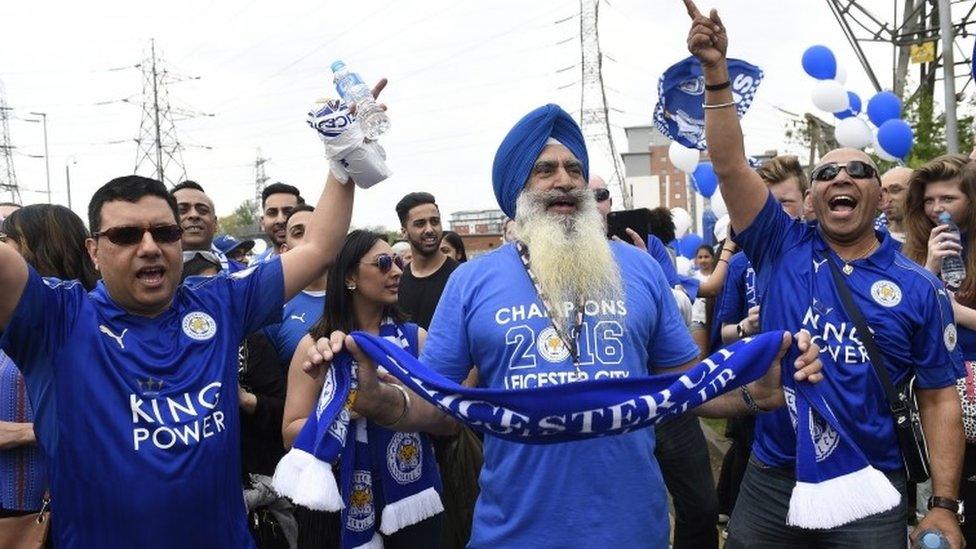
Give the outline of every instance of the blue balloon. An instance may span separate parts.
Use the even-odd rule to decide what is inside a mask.
[[[877,139],[879,144],[883,150],[892,156],[902,159],[906,158],[911,150],[914,140],[913,130],[908,123],[901,119],[897,118],[885,121],[878,129]]]
[[[837,66],[836,60],[831,50],[825,46],[819,45],[815,45],[810,47],[803,53],[802,60],[803,69],[811,76],[819,80],[832,79],[836,76]]]
[[[678,250],[681,256],[692,260],[695,256],[698,248],[703,242],[703,237],[693,233],[689,233],[678,240]]]
[[[711,162],[702,162],[696,168],[692,175],[695,186],[699,194],[706,198],[710,198],[717,188],[718,182]]]
[[[861,98],[854,92],[848,91],[847,93],[849,98],[850,106],[850,110],[853,116],[861,112],[862,104]]]
[[[869,101],[867,107],[867,113],[869,118],[874,125],[880,128],[886,121],[900,118],[902,105],[900,99],[893,93],[889,91],[882,91],[873,96]]]

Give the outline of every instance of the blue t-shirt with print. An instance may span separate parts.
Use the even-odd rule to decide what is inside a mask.
[[[323,315],[325,300],[325,290],[312,292],[303,290],[285,304],[280,323],[266,327],[264,331],[267,338],[274,345],[280,360],[286,368],[289,364],[300,341]]]
[[[420,361],[456,382],[464,379],[472,365],[478,365],[480,386],[498,389],[517,389],[598,379],[648,375],[649,369],[681,366],[695,358],[698,352],[680,316],[662,271],[648,255],[630,245],[614,242],[610,245],[621,272],[623,298],[585,303],[585,318],[579,338],[580,367],[575,367],[544,309],[514,247],[511,243],[462,265],[450,277],[435,313]],[[480,479],[481,492],[476,505],[470,547],[666,547],[668,542],[668,518],[665,489],[654,455],[654,434],[652,428],[621,435],[554,445],[517,444],[486,435],[484,464]]]
[[[749,309],[760,304],[759,294],[756,289],[755,272],[745,253],[739,252],[732,256],[728,263],[727,277],[722,292],[723,298],[721,308],[715,308],[715,316],[717,324],[736,324],[748,316]]]
[[[241,478],[237,376],[239,344],[248,334],[279,318],[284,290],[281,262],[276,260],[230,275],[191,277],[177,289],[170,308],[153,319],[129,314],[114,303],[102,282],[88,294],[78,282],[43,279],[32,269],[11,323],[0,339],[0,346],[23,371],[35,410],[35,431],[49,461],[55,546],[75,548],[136,547],[143,549],[182,547],[238,548],[255,546],[247,528]]]
[[[844,264],[825,242],[818,227],[792,220],[771,195],[751,226],[734,237],[755,267],[758,292],[763,297],[761,321],[762,330],[808,330],[821,348],[824,378],[820,390],[845,430],[874,467],[888,472],[904,468],[885,394],[857,334],[854,322],[846,316],[826,261],[833,261],[839,268]],[[919,388],[926,389],[949,387],[964,373],[956,343],[956,330],[947,294],[935,277],[897,251],[889,233],[877,233],[881,245],[868,257],[851,262],[853,270],[845,279],[872,332],[893,383],[898,385],[914,373]],[[753,452],[767,466],[790,467],[795,459],[796,440],[788,406],[757,417]],[[782,364],[792,364],[797,352],[791,349]]]

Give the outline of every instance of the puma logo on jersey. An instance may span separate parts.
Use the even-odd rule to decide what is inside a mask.
[[[827,261],[827,259],[823,259],[819,261],[818,262],[815,258],[813,261],[813,265],[815,270],[815,274],[819,272],[819,268],[824,265]]]
[[[124,337],[127,332],[127,329],[125,329],[118,335],[114,334],[109,328],[104,325],[99,325],[100,332],[108,336],[116,341],[122,350],[126,349],[123,342]]]
[[[300,322],[305,323],[305,315],[304,311],[301,315],[296,315],[292,314],[289,319],[292,319],[299,320]]]

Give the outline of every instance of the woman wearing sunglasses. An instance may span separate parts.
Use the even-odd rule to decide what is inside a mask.
[[[37,446],[33,426],[33,411],[26,391],[24,379],[15,365],[4,353],[0,351],[0,518],[35,513],[42,508],[42,497],[46,488],[40,450]],[[65,207],[45,204],[28,206],[15,211],[3,220],[0,230],[0,245],[12,246],[41,276],[78,281],[89,291],[94,287],[98,277],[84,246],[88,233],[81,219]]]
[[[397,307],[398,290],[403,266],[402,259],[394,254],[391,247],[378,233],[358,229],[349,234],[328,275],[326,293],[327,297],[322,317],[301,341],[294,354],[289,368],[287,393],[283,421],[283,436],[286,446],[290,448],[322,392],[326,369],[317,369],[318,377],[313,378],[303,372],[302,365],[313,342],[336,331],[347,333],[359,330],[394,339],[418,357],[427,333],[415,324],[407,322]],[[382,537],[387,548],[439,547],[441,531],[440,514]],[[319,525],[309,527],[299,533],[299,547],[331,548],[339,546],[339,513],[321,513]],[[425,435],[421,435],[426,449],[431,444]]]
[[[934,159],[914,171],[909,181],[904,210],[904,226],[907,234],[903,253],[936,275],[940,275],[943,259],[948,255],[961,254],[967,274],[954,296],[953,307],[957,328],[956,338],[966,366],[966,377],[957,381],[957,387],[963,406],[964,428],[967,440],[959,496],[963,501],[976,503],[976,483],[971,480],[976,473],[976,373],[976,273],[976,229],[976,167],[965,155],[949,154]],[[965,508],[966,520],[961,527],[968,546],[976,545],[976,512],[971,505]],[[938,218],[946,211],[960,231],[961,241]]]

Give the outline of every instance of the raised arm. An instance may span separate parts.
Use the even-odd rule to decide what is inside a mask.
[[[0,295],[0,331],[5,330],[10,322],[17,307],[26,285],[28,274],[27,264],[20,254],[11,246],[0,243],[0,288],[4,288]]]
[[[747,164],[741,128],[729,79],[726,55],[728,43],[727,33],[716,10],[712,9],[708,17],[701,14],[693,0],[683,0],[692,22],[687,41],[688,49],[701,63],[706,85],[705,100],[705,132],[709,155],[720,184],[722,195],[727,198],[726,202],[733,230],[738,233],[749,226],[764,206],[768,191],[762,180]]]

